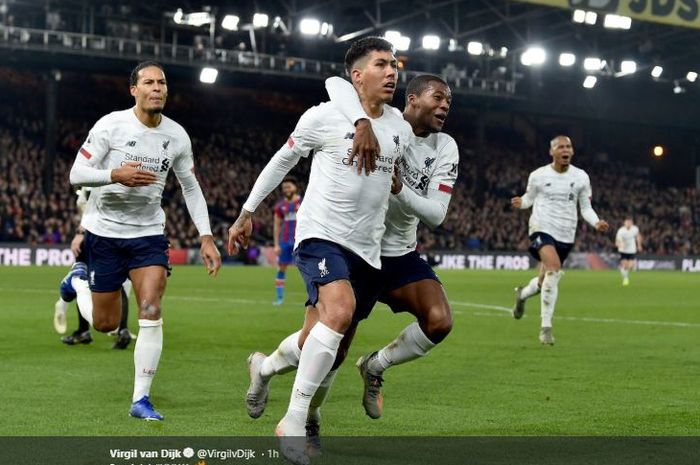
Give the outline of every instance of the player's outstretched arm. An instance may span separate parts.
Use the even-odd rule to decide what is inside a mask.
[[[331,77],[326,80],[326,89],[331,101],[336,107],[356,128],[350,160],[350,165],[357,156],[358,158],[357,170],[360,175],[364,167],[366,176],[376,169],[376,160],[381,151],[380,146],[372,128],[370,120],[362,107],[359,96],[353,86],[347,81],[339,77]]]
[[[511,207],[518,209],[525,209],[529,208],[534,204],[534,200],[537,194],[537,178],[535,174],[537,172],[534,172],[529,175],[526,191],[522,196],[516,196],[511,199]]]
[[[194,162],[189,144],[183,155],[177,157],[174,163],[173,170],[180,184],[183,194],[188,212],[199,233],[201,240],[200,252],[209,276],[216,276],[221,266],[221,256],[214,242],[212,234],[206,201],[200,185],[194,173]]]
[[[209,276],[216,276],[222,264],[221,257],[212,235],[203,235],[201,238],[201,243],[200,252]]]
[[[230,256],[236,254],[242,249],[246,249],[248,246],[250,238],[252,234],[252,212],[243,209],[233,225],[229,228],[228,233],[227,250]]]

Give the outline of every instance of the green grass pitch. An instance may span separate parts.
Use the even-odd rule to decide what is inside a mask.
[[[496,271],[440,271],[454,311],[454,329],[448,338],[425,358],[386,372],[384,417],[375,421],[366,417],[360,403],[362,384],[353,363],[360,355],[390,342],[412,319],[408,314],[394,315],[381,305],[360,327],[346,364],[342,367],[324,410],[322,434],[342,436],[404,435],[436,436],[585,435],[700,435],[700,295],[697,275],[668,272],[639,272],[631,275],[631,286],[622,288],[617,272],[567,271],[561,282],[554,322],[555,347],[542,347],[538,342],[539,298],[528,301],[525,318],[516,322],[508,312],[516,285],[525,283],[533,273]],[[109,336],[92,333],[96,340],[89,346],[64,347],[53,330],[52,319],[58,284],[66,270],[61,268],[0,268],[0,315],[2,367],[0,386],[4,404],[0,435],[270,436],[286,409],[294,374],[273,378],[268,409],[258,421],[248,418],[242,401],[249,382],[244,360],[251,351],[271,352],[280,340],[300,326],[305,295],[297,270],[289,269],[286,304],[273,308],[274,270],[269,268],[226,267],[215,280],[208,277],[202,267],[175,267],[163,304],[164,350],[152,390],[152,401],[166,417],[163,423],[141,422],[127,416],[133,383],[133,344],[127,351],[113,351]],[[130,328],[137,332],[136,311],[132,295]],[[69,331],[77,324],[73,304],[69,310]]]

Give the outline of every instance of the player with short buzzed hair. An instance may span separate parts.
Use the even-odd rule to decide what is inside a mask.
[[[608,223],[598,217],[591,204],[592,194],[590,179],[587,173],[571,164],[574,152],[570,137],[563,135],[558,135],[551,140],[549,153],[553,162],[539,168],[530,174],[526,192],[523,196],[516,196],[511,199],[511,204],[514,208],[521,209],[533,208],[529,223],[530,254],[540,262],[539,274],[525,286],[516,288],[516,301],[513,311],[514,319],[520,319],[523,315],[527,299],[541,292],[541,324],[539,339],[542,344],[553,345],[555,341],[552,331],[552,319],[558,295],[558,284],[562,274],[561,267],[573,247],[578,220],[577,206],[584,220],[597,231],[604,232],[608,230]]]
[[[139,332],[134,351],[135,377],[130,416],[146,420],[163,420],[150,401],[150,388],[159,363],[163,342],[161,303],[170,269],[168,258],[169,243],[164,234],[165,214],[160,205],[168,173],[172,169],[181,185],[189,213],[199,232],[202,241],[201,254],[210,275],[216,275],[221,265],[221,258],[213,240],[205,198],[194,174],[194,162],[190,138],[182,126],[162,114],[168,95],[168,86],[163,68],[159,63],[147,61],[137,64],[130,76],[130,92],[136,102],[133,108],[110,113],[96,122],[79,151],[69,175],[72,185],[93,187],[81,225],[85,232],[84,246],[88,263],[76,263],[66,280],[71,292],[75,293],[82,314],[98,331],[109,332],[118,327],[121,311],[121,287],[127,277],[132,281],[139,309]]]

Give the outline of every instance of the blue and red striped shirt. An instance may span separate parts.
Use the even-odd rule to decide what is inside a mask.
[[[296,215],[303,197],[299,196],[295,200],[289,201],[284,198],[277,203],[274,208],[274,215],[282,220],[279,240],[280,244],[294,244],[295,240],[296,220]]]

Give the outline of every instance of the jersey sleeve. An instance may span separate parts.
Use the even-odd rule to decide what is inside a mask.
[[[259,175],[243,208],[247,211],[253,213],[264,199],[281,183],[287,173],[297,164],[301,157],[306,157],[310,155],[316,150],[322,147],[323,141],[323,129],[321,121],[323,113],[321,107],[317,106],[306,111],[302,116],[285,144],[276,152]]]
[[[274,215],[279,218],[282,219],[284,218],[284,214],[282,210],[282,205],[279,201],[274,207]]]
[[[77,153],[75,160],[70,172],[70,181],[73,185],[94,187],[111,184],[111,169],[102,169],[96,168],[104,159],[110,150],[109,114],[99,120],[91,129],[85,141]]]
[[[616,236],[616,242],[622,240],[622,232],[623,228],[619,228],[617,231]]]
[[[317,106],[306,111],[300,118],[294,130],[288,139],[285,145],[279,150],[284,150],[285,146],[290,150],[302,157],[306,157],[323,146],[324,138],[324,128],[322,122],[325,107]]]
[[[173,161],[173,172],[178,176],[185,175],[189,172],[194,173],[194,159],[191,140],[185,131],[184,133],[183,140],[183,146]]]
[[[199,183],[194,172],[194,161],[191,140],[185,132],[183,137],[184,145],[173,161],[173,171],[181,186],[187,209],[193,222],[198,230],[200,236],[208,235],[212,235],[211,227],[208,212],[207,204]]]
[[[360,102],[359,96],[353,86],[347,81],[339,77],[330,77],[325,82],[326,89],[331,101],[344,117],[354,124],[361,119],[370,119],[365,112]]]
[[[583,186],[579,192],[578,201],[581,215],[587,223],[593,226],[600,221],[598,216],[592,207],[592,190],[589,176],[585,173],[583,173]]]
[[[535,171],[529,175],[528,182],[525,194],[521,197],[522,199],[521,209],[526,209],[531,207],[534,203],[538,191],[537,176],[537,172]]]
[[[442,147],[438,148],[438,159],[440,163],[436,168],[431,178],[427,188],[444,193],[448,196],[448,201],[456,182],[458,174],[459,156],[458,147],[454,139],[450,138]]]

